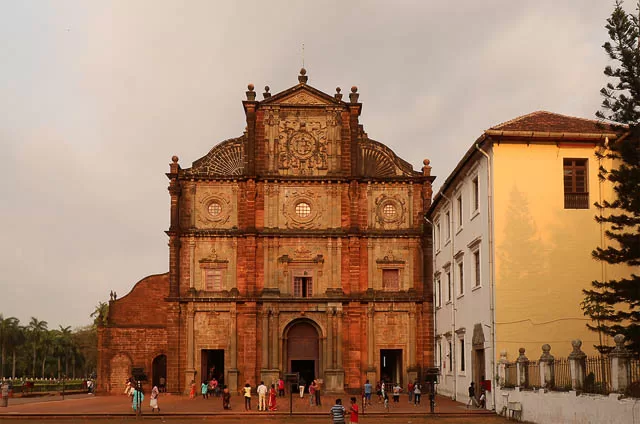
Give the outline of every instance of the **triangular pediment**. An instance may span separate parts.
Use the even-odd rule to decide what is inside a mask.
[[[321,106],[341,104],[343,102],[306,84],[298,84],[298,85],[277,94],[260,102],[260,104],[296,106]]]

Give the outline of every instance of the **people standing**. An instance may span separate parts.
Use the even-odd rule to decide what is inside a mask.
[[[414,384],[414,406],[416,406],[420,405],[421,391],[421,384],[417,381],[415,381]]]
[[[321,406],[321,381],[320,381],[316,379],[314,381],[316,385],[315,392],[315,402],[316,406]]]
[[[251,409],[251,387],[249,383],[247,382],[243,388],[245,405],[245,411],[250,411]]]
[[[350,424],[355,424],[359,423],[359,411],[356,399],[355,397],[351,397],[350,400],[351,400],[350,413],[350,421],[349,419]]]
[[[411,403],[413,399],[413,394],[414,386],[413,382],[409,381],[407,389],[408,389],[408,399],[409,403]]]
[[[346,410],[342,404],[342,400],[338,397],[334,406],[330,409],[330,415],[332,419],[333,424],[345,424],[345,418]]]
[[[201,392],[203,399],[208,399],[208,385],[206,381],[203,381],[201,385]]]
[[[314,406],[315,400],[316,383],[315,380],[310,384],[309,389],[309,402],[310,406]]]
[[[268,400],[269,411],[276,411],[277,409],[277,392],[275,386],[275,384],[272,384],[270,389],[269,392],[269,402]]]
[[[132,402],[132,408],[134,412],[138,412],[140,406],[141,409],[142,402],[144,401],[144,395],[141,389],[140,390],[134,387],[133,389]]]
[[[157,409],[159,414],[160,410],[158,404],[159,390],[158,386],[154,386],[151,391],[150,400],[150,407],[152,408],[152,412],[155,412],[155,409]]]
[[[231,395],[227,385],[224,385],[224,387],[222,393],[223,409],[226,410],[230,410],[230,403]]]
[[[395,403],[399,403],[399,399],[401,390],[402,390],[400,384],[398,383],[397,382],[393,388],[393,402]]]
[[[373,388],[369,380],[366,380],[365,384],[364,385],[364,393],[365,401],[368,406],[371,406],[371,402],[372,390]]]
[[[468,390],[469,399],[466,405],[468,409],[471,405],[478,407],[478,404],[475,395],[475,383],[471,382],[469,387]]]
[[[285,395],[285,385],[284,380],[280,377],[278,380],[278,395],[282,397],[286,396]]]
[[[266,411],[266,396],[268,391],[267,387],[264,383],[262,380],[257,388],[258,400],[258,411]]]
[[[189,398],[191,399],[195,399],[196,393],[196,385],[195,380],[192,380],[190,389]]]
[[[298,383],[299,392],[300,398],[304,398],[304,390],[306,382],[304,382],[306,381],[302,378],[301,377]]]

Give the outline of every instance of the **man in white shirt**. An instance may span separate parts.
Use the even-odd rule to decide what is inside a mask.
[[[258,397],[258,410],[261,411],[266,411],[266,395],[268,390],[266,386],[262,380],[260,384],[257,389]]]

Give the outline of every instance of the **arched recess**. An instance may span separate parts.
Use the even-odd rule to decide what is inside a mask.
[[[124,392],[125,385],[127,380],[130,376],[132,363],[131,359],[126,354],[118,354],[110,359],[110,366],[109,387],[106,389],[111,393]]]
[[[313,320],[306,318],[300,318],[292,321],[286,326],[283,332],[283,344],[282,348],[283,356],[283,365],[286,373],[299,372],[307,384],[313,379],[323,377],[325,367],[323,362],[325,345],[321,327]]]
[[[166,387],[167,367],[167,356],[164,354],[160,354],[153,359],[152,364],[152,385],[159,387],[160,391],[165,391]]]

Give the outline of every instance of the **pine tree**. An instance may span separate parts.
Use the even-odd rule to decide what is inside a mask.
[[[590,290],[583,290],[585,297],[582,307],[585,314],[593,319],[596,325],[588,325],[590,329],[611,335],[623,334],[629,342],[628,347],[640,355],[640,277],[637,273],[640,265],[640,22],[638,16],[627,13],[622,7],[622,0],[618,0],[606,26],[611,41],[605,43],[603,47],[615,65],[605,67],[604,74],[613,80],[600,90],[603,97],[602,108],[596,115],[601,119],[625,125],[623,135],[611,143],[597,155],[602,159],[613,159],[613,169],[599,168],[599,178],[613,184],[615,199],[594,204],[600,211],[595,221],[606,225],[605,237],[612,242],[606,247],[597,247],[592,253],[594,259],[611,264],[627,264],[633,271],[629,277],[616,280],[594,281]]]

